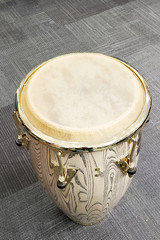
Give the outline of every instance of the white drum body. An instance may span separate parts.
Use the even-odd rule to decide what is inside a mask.
[[[63,189],[58,189],[57,184],[58,176],[54,173],[54,169],[49,166],[51,162],[57,163],[57,156],[52,148],[32,138],[29,145],[29,150],[33,166],[40,182],[47,194],[66,215],[74,221],[83,225],[91,225],[96,223],[103,219],[103,218],[119,201],[123,197],[132,179],[126,173],[125,176],[115,163],[129,154],[130,150],[130,145],[127,140],[124,142],[102,151],[83,153],[77,154],[71,153],[66,155],[63,159],[63,165],[66,167],[77,168],[78,170],[71,182]],[[133,157],[135,166],[137,166],[137,164],[140,146],[140,132],[136,137],[136,142],[137,142]]]
[[[17,144],[21,147],[27,146],[29,150],[33,165],[40,182],[48,195],[65,214],[74,221],[83,225],[91,225],[100,221],[105,215],[109,211],[118,203],[126,191],[136,170],[141,140],[141,130],[147,121],[151,106],[151,97],[148,86],[144,79],[139,75],[137,71],[125,63],[117,59],[100,54],[95,53],[76,53],[62,56],[50,60],[42,64],[28,74],[21,84],[17,91],[16,104],[16,109],[14,116],[18,129],[18,137]]]

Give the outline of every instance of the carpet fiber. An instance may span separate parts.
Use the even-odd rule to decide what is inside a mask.
[[[154,0],[74,0],[45,0],[0,0],[0,128],[0,239],[5,240],[11,239],[16,240],[33,240],[53,239],[58,240],[84,239],[131,240],[159,240],[160,236],[160,121],[160,14],[160,0]],[[121,201],[105,219],[97,225],[89,227],[77,225],[67,218],[46,196],[37,180],[32,168],[27,150],[20,151],[15,144],[17,131],[12,118],[12,113],[14,109],[14,98],[15,92],[22,78],[32,69],[44,61],[55,56],[71,52],[85,52],[85,51],[102,53],[120,58],[132,65],[145,77],[149,84],[153,98],[153,104],[150,121],[143,131],[142,145],[137,172],[129,189]]]

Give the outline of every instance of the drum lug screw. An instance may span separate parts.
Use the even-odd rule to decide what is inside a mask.
[[[129,140],[129,144],[131,144],[131,147],[130,152],[127,157],[125,157],[121,159],[120,160],[115,162],[116,164],[120,169],[125,176],[128,172],[128,176],[131,177],[136,173],[136,168],[133,163],[133,156],[136,145],[136,141],[134,137],[133,137]]]
[[[136,167],[135,167],[128,169],[128,171],[127,172],[129,177],[132,177],[136,172]]]
[[[26,145],[27,149],[29,145],[29,138],[26,133],[22,133],[21,124],[22,126],[20,119],[19,120],[19,115],[17,111],[14,111],[13,113],[13,117],[15,121],[18,131],[18,137],[16,141],[17,146],[19,146],[22,150]]]
[[[58,178],[57,185],[58,188],[60,189],[64,189],[71,181],[77,172],[79,170],[75,168],[67,168],[63,166],[61,158],[64,154],[60,151],[58,151],[56,152],[58,163],[58,165],[51,162],[50,163],[50,167],[54,169],[54,171]]]
[[[18,139],[16,141],[17,146],[18,146],[22,149],[26,146],[28,148],[29,139],[27,135],[25,133],[21,135],[18,135]]]
[[[129,159],[125,157],[126,158],[120,159],[120,160],[116,162],[116,164],[120,169],[122,172],[122,173],[126,175],[127,172],[129,168],[129,163],[128,165]]]

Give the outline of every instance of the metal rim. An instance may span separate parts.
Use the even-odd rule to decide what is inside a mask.
[[[15,100],[15,107],[16,109],[19,113],[19,117],[23,127],[24,127],[25,131],[27,131],[29,135],[43,143],[48,145],[54,148],[58,148],[63,150],[78,151],[97,151],[102,150],[121,143],[125,141],[131,137],[136,133],[141,130],[141,129],[145,124],[148,118],[151,109],[152,101],[151,95],[148,84],[147,83],[144,79],[138,72],[137,70],[119,59],[113,57],[107,56],[121,63],[131,70],[138,78],[141,82],[143,86],[146,96],[146,101],[144,105],[144,107],[141,113],[134,123],[130,126],[128,128],[123,135],[121,132],[121,134],[110,141],[101,143],[94,145],[89,145],[87,142],[86,144],[77,142],[68,142],[60,140],[55,139],[41,132],[30,124],[29,120],[28,120],[23,111],[22,107],[20,103],[20,99],[23,88],[23,87],[28,80],[31,76],[33,74],[42,66],[52,60],[52,59],[43,63],[33,70],[27,74],[26,78],[22,80],[21,84],[17,90],[17,92]]]

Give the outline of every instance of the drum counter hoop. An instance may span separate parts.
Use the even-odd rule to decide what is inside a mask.
[[[13,114],[18,130],[18,134],[17,145],[22,148],[26,146],[29,150],[33,166],[40,182],[47,194],[66,215],[76,222],[83,225],[91,225],[100,221],[119,201],[125,193],[136,171],[141,141],[141,135],[142,129],[148,120],[151,107],[151,97],[148,85],[141,75],[133,68],[120,60],[102,54],[94,53],[73,53],[54,58],[42,64],[28,74],[17,89],[15,109]]]

